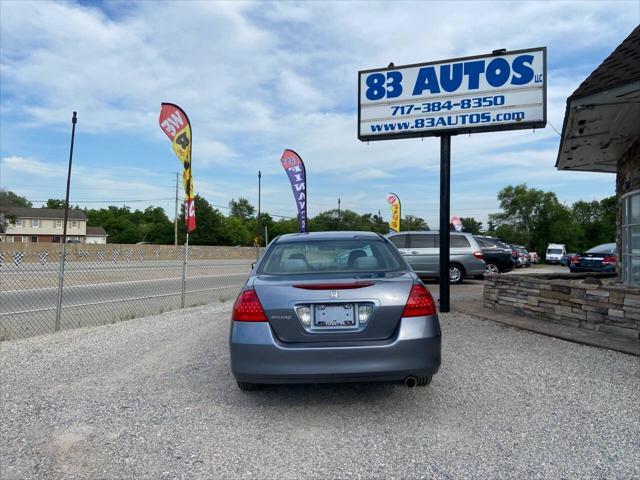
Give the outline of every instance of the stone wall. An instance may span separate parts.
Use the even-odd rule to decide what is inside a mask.
[[[532,317],[543,321],[557,323],[623,337],[640,339],[640,288],[614,283],[612,278],[617,274],[596,274],[516,275],[497,275],[485,276],[484,297],[485,307],[499,311]]]

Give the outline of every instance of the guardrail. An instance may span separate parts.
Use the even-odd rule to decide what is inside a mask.
[[[241,247],[189,246],[186,258],[184,246],[146,245],[104,245],[68,244],[63,257],[63,245],[11,244],[0,244],[0,341],[54,332],[58,330],[111,323],[164,312],[170,310],[218,301],[233,301],[239,289],[244,283],[256,256],[255,248]]]

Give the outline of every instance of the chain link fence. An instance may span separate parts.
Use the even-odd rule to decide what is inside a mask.
[[[58,330],[112,323],[165,312],[170,310],[216,302],[233,302],[245,281],[256,258],[256,249],[244,247],[189,246],[186,260],[184,246],[70,244],[66,246],[63,275],[61,275],[63,245],[3,244],[0,248],[0,341],[54,332]],[[59,293],[61,302],[58,309]]]

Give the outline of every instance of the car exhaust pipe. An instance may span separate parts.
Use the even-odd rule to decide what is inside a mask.
[[[404,385],[409,388],[413,388],[417,385],[417,381],[415,377],[413,376],[407,376],[404,380]]]

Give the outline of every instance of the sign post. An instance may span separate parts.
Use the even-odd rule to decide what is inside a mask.
[[[450,166],[451,136],[456,134],[541,128],[546,127],[546,47],[514,51],[496,50],[489,54],[432,62],[400,66],[390,65],[385,68],[358,71],[358,140],[371,141],[434,136],[440,137],[440,239],[439,266],[440,288],[440,311],[449,312],[449,272]]]
[[[439,238],[439,282],[440,312],[449,312],[450,308],[449,256],[450,246],[449,224],[450,206],[450,155],[451,135],[445,134],[440,137],[440,208],[439,229],[440,233]]]

